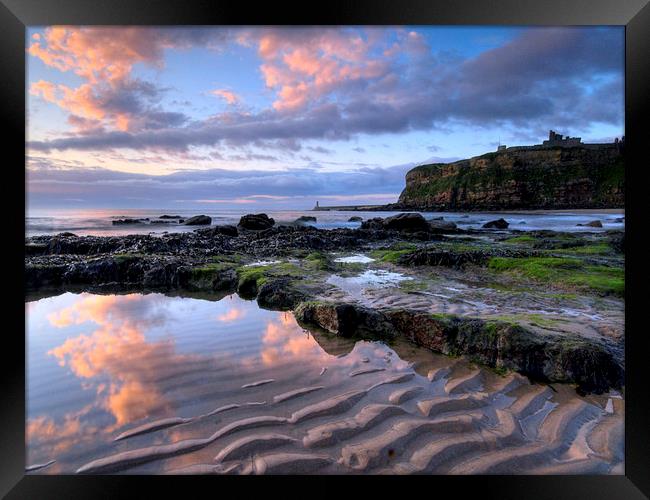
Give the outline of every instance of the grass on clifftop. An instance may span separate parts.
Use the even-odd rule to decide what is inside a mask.
[[[603,294],[624,295],[624,269],[606,266],[586,265],[581,260],[574,258],[544,257],[516,258],[494,257],[488,261],[488,267],[497,272],[506,272],[557,285],[568,285],[581,288],[585,288]]]

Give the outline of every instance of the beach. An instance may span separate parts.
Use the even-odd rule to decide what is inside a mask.
[[[575,212],[568,214],[513,214],[506,229],[481,228],[482,214],[447,214],[429,218],[375,214],[346,228],[347,213],[335,213],[330,222],[344,226],[325,230],[309,222],[276,223],[270,218],[252,216],[232,225],[214,223],[180,232],[102,236],[65,234],[26,238],[27,317],[30,358],[28,420],[29,473],[279,474],[292,473],[353,474],[528,474],[623,473],[624,365],[623,240],[619,213]],[[602,227],[570,226],[578,231],[518,230],[521,218],[532,224],[574,224],[602,220]],[[284,217],[323,216],[319,213],[290,212]],[[266,229],[246,229],[246,224],[264,224]],[[472,217],[476,225],[455,224]]]

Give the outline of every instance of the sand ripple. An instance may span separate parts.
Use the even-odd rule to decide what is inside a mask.
[[[187,439],[119,452],[90,462],[78,469],[77,473],[102,473],[136,469],[142,464],[185,456],[179,466],[164,467],[169,474],[245,474],[356,473],[423,474],[436,473],[459,474],[550,474],[621,473],[623,469],[623,400],[604,397],[602,406],[567,391],[557,394],[545,385],[535,385],[516,373],[501,377],[480,368],[459,367],[457,361],[449,360],[448,366],[436,367],[421,375],[409,369],[365,367],[352,372],[344,371],[324,385],[290,388],[290,381],[277,381],[286,390],[272,398],[273,405],[255,402],[224,405],[206,414],[188,418],[172,417],[151,422],[123,432],[115,441],[180,425],[211,425],[205,418],[225,411],[230,421],[206,437]],[[275,415],[250,416],[262,408],[272,409]],[[246,385],[252,387],[269,383],[268,379]],[[205,456],[212,451],[213,462]]]

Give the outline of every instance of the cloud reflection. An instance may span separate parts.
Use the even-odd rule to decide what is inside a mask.
[[[79,454],[106,446],[117,431],[141,421],[185,414],[185,405],[194,405],[198,401],[209,410],[234,396],[241,386],[240,377],[267,367],[279,372],[274,375],[281,379],[285,367],[312,363],[320,366],[332,359],[311,335],[300,327],[292,314],[262,310],[253,302],[244,301],[236,296],[216,302],[165,296],[160,294],[98,295],[83,293],[79,295],[69,294],[29,306],[27,312],[47,319],[45,328],[39,326],[39,335],[46,333],[64,339],[48,347],[46,355],[57,362],[61,369],[74,375],[80,387],[73,386],[70,394],[61,395],[56,381],[52,382],[51,400],[45,401],[52,411],[45,414],[29,414],[26,431],[30,462],[46,461],[55,458],[66,471]],[[150,436],[154,441],[162,437]]]
[[[165,414],[171,412],[170,404],[164,396],[158,382],[160,378],[178,371],[186,364],[197,360],[199,356],[176,353],[173,340],[146,341],[145,334],[151,327],[164,325],[167,319],[158,306],[161,298],[155,295],[93,296],[82,294],[79,300],[70,306],[50,314],[48,318],[51,325],[58,328],[89,323],[94,323],[99,327],[90,333],[67,339],[64,343],[47,352],[58,360],[60,366],[68,366],[76,376],[86,379],[107,379],[106,384],[97,381],[97,404],[114,415],[116,427],[153,414]]]
[[[262,362],[266,365],[274,365],[293,362],[299,360],[305,360],[314,361],[319,359],[326,360],[329,356],[312,336],[300,327],[291,313],[283,313],[276,319],[269,320],[262,339],[263,347],[260,355]]]
[[[242,308],[232,307],[226,312],[217,316],[217,320],[224,322],[230,322],[235,321],[241,319],[245,316],[245,312]]]

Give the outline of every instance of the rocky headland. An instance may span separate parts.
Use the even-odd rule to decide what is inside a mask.
[[[624,207],[624,163],[622,150],[617,144],[593,146],[585,145],[570,147],[533,147],[511,148],[448,164],[432,164],[419,166],[409,171],[406,176],[406,185],[397,204],[401,209],[444,210],[572,209],[581,208]]]

